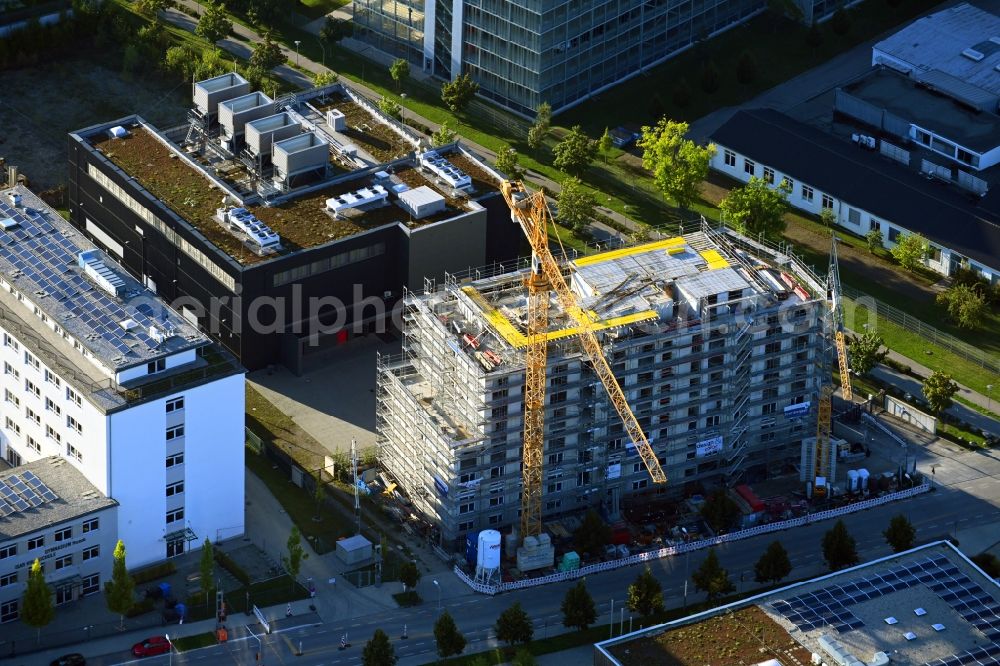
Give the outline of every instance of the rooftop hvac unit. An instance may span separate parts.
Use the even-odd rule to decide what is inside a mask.
[[[228,138],[233,138],[241,136],[247,123],[259,119],[272,115],[273,109],[273,102],[269,97],[260,92],[255,92],[220,102],[218,108],[219,122]]]
[[[80,253],[78,257],[78,264],[90,278],[94,280],[104,291],[116,297],[121,297],[125,290],[125,281],[105,264],[98,250],[88,250]]]
[[[329,144],[322,139],[314,131],[274,143],[272,149],[272,162],[276,170],[276,174],[283,179],[287,179],[296,175],[325,168],[329,160]]]
[[[219,103],[251,92],[251,85],[238,73],[233,72],[194,83],[193,100],[196,108],[203,114],[215,117]]]
[[[301,125],[287,113],[279,113],[250,121],[246,123],[244,129],[246,146],[253,156],[270,155],[273,144],[295,136],[301,132]]]

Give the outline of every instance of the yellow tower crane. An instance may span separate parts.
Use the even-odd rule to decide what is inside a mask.
[[[512,212],[512,218],[521,228],[532,248],[531,274],[524,279],[528,292],[526,375],[524,391],[524,414],[521,535],[525,537],[540,535],[542,526],[541,513],[544,419],[546,383],[548,308],[550,291],[554,291],[564,313],[576,322],[582,347],[609,395],[611,402],[622,420],[626,431],[655,483],[666,483],[666,477],[607,360],[594,330],[594,322],[590,314],[580,306],[548,244],[547,228],[552,216],[542,191],[529,194],[520,181],[502,181],[501,191]]]
[[[834,234],[831,248],[830,263],[827,278],[827,297],[830,308],[830,325],[834,330],[834,337],[840,375],[842,395],[845,400],[851,401],[853,393],[849,369],[843,323],[843,314],[840,301],[839,265],[837,255],[837,240]],[[815,448],[814,490],[818,496],[826,493],[825,485],[816,484],[816,480],[822,478],[828,484],[833,481],[829,477],[830,438],[832,425],[832,406],[831,402],[834,389],[833,384],[825,384],[821,389],[819,399]]]

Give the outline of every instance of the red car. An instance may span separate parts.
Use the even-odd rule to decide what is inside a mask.
[[[171,645],[165,636],[154,636],[135,644],[132,648],[132,654],[136,657],[142,657],[159,655],[164,654],[170,651]]]

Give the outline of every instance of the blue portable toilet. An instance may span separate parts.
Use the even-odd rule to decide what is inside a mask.
[[[164,582],[159,584],[159,588],[162,594],[162,598],[166,599],[171,596],[171,587],[170,583]]]
[[[467,534],[466,539],[466,548],[465,555],[468,565],[472,565],[476,562],[478,543],[478,531],[472,531]]]

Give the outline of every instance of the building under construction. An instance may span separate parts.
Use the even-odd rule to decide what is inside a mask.
[[[541,511],[545,521],[593,507],[614,520],[623,504],[653,495],[678,497],[725,485],[796,473],[812,481],[818,405],[836,356],[832,333],[836,321],[826,284],[793,259],[728,231],[704,226],[694,233],[568,261],[569,285],[593,324],[607,359],[668,480],[655,486],[577,337],[579,320],[565,314],[553,295],[548,320]],[[403,354],[379,359],[377,418],[379,456],[386,471],[428,520],[440,527],[442,547],[456,546],[471,531],[516,527],[520,516],[525,364],[528,265],[519,270],[446,277],[443,287],[428,283],[423,294],[408,293],[405,299]]]

